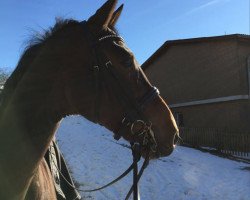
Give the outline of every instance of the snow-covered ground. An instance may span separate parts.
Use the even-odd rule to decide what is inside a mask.
[[[177,147],[170,157],[152,161],[145,171],[140,183],[141,200],[250,200],[250,164],[243,163],[221,158],[189,148],[181,147]],[[116,142],[112,137],[112,133],[104,128],[94,124],[78,116],[72,116],[63,120],[57,134],[58,143],[72,171],[74,179],[79,183],[81,189],[92,189],[102,185],[112,180],[119,175],[131,164],[132,160],[130,150],[118,144],[127,143],[123,141]],[[111,187],[95,193],[82,193],[83,199],[92,200],[120,200],[125,198],[127,192],[131,186],[132,176],[130,175]]]

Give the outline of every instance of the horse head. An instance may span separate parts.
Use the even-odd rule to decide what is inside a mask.
[[[67,69],[61,69],[64,78],[59,83],[64,85],[65,103],[62,105],[66,108],[65,115],[74,114],[79,114],[89,119],[106,127],[114,132],[116,138],[122,137],[131,142],[137,142],[144,145],[151,143],[151,150],[150,157],[153,158],[169,155],[173,150],[174,146],[174,139],[178,134],[178,129],[172,113],[156,88],[152,86],[137,62],[134,55],[126,45],[124,41],[117,33],[114,27],[122,11],[123,5],[115,11],[116,0],[109,0],[92,16],[86,21],[78,23],[70,31],[63,33],[69,38],[74,35],[70,41],[64,39],[64,46],[75,44],[74,47],[67,50],[68,54],[60,57],[69,57],[72,61],[68,63]],[[142,150],[145,157],[146,148]]]
[[[0,199],[24,199],[32,179],[39,191],[39,195],[45,195],[47,199],[56,199],[50,197],[55,195],[54,187],[43,180],[43,176],[52,183],[52,180],[48,172],[48,166],[44,164],[44,155],[49,146],[61,119],[67,115],[82,115],[88,119],[104,126],[114,132],[116,140],[122,137],[132,143],[140,143],[142,147],[141,151],[144,156],[148,155],[152,158],[169,155],[174,149],[174,139],[178,131],[173,115],[156,88],[151,85],[136,60],[133,54],[126,45],[124,41],[117,33],[114,27],[122,11],[123,5],[115,11],[116,0],[108,0],[97,12],[86,21],[82,22],[71,20],[58,21],[54,27],[50,29],[26,49],[15,70],[5,85],[0,110],[0,151],[5,153],[1,154],[0,165]],[[36,176],[40,181],[33,178],[36,171]]]

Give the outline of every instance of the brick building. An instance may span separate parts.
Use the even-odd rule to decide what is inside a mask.
[[[250,60],[250,36],[237,34],[232,35],[168,41],[163,44],[142,66],[142,67],[150,81],[160,89],[162,95],[166,100],[174,114],[180,127],[203,128],[216,128],[227,129],[237,131],[245,131],[250,132]]]

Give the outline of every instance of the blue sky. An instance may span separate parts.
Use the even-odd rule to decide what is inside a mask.
[[[249,3],[250,0],[135,0],[120,0],[118,4],[125,3],[124,9],[117,26],[120,34],[134,53],[137,59],[141,64],[167,40],[199,37],[221,35],[238,33],[245,34],[249,34],[249,12],[250,8]],[[0,0],[0,68],[14,69],[25,46],[25,43],[31,34],[32,30],[39,31],[53,25],[55,21],[55,17],[73,18],[79,20],[83,20],[95,13],[96,9],[100,7],[106,0],[76,0],[72,1],[60,0],[27,0],[23,1],[17,0],[7,0],[9,1]]]

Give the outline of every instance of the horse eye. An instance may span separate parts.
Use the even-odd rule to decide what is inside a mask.
[[[127,59],[121,62],[121,63],[124,67],[128,68],[133,66],[133,58],[131,57]]]

